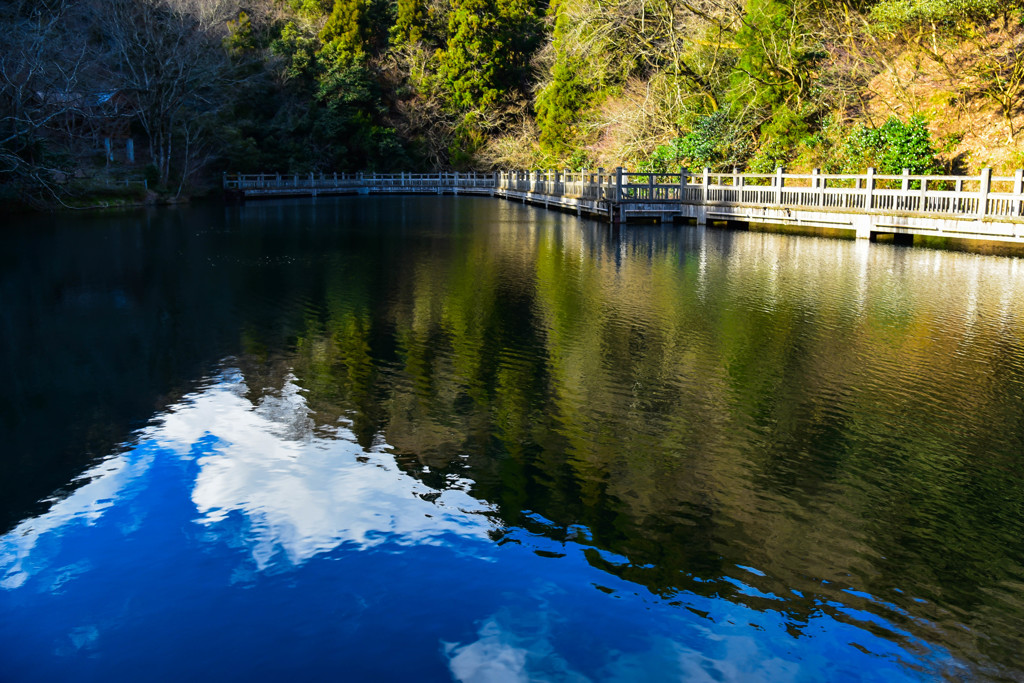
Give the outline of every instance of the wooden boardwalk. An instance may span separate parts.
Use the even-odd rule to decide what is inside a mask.
[[[879,234],[924,235],[1024,243],[1024,170],[1011,177],[995,177],[989,168],[977,177],[951,176],[878,175],[870,168],[864,175],[788,174],[712,173],[706,169],[700,173],[634,173],[618,168],[612,171],[506,171],[494,173],[374,174],[369,173],[288,175],[272,174],[224,174],[224,191],[243,197],[311,196],[337,194],[471,194],[497,197],[568,211],[621,224],[641,220],[710,222],[725,221],[854,231],[858,238],[872,238]]]

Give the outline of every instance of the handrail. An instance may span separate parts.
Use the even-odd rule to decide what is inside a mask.
[[[913,175],[906,169],[901,175],[882,175],[869,168],[865,174],[847,175],[813,172],[792,174],[779,169],[774,173],[713,172],[706,168],[697,173],[681,167],[678,173],[628,171],[620,167],[613,170],[510,170],[487,173],[474,172],[388,173],[224,174],[223,185],[226,190],[274,192],[360,188],[418,188],[487,189],[616,204],[623,203],[726,205],[790,208],[817,208],[868,213],[877,212],[986,219],[1022,218],[1024,207],[1024,169],[1011,176],[994,176],[991,169],[984,169],[979,176]]]

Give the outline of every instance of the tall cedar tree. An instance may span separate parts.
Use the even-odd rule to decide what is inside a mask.
[[[555,22],[552,39],[555,55],[550,82],[538,93],[535,106],[536,120],[540,132],[539,141],[544,151],[559,157],[571,152],[574,145],[574,125],[588,102],[587,87],[581,75],[584,66],[566,49],[567,18],[562,9],[562,3],[554,3],[549,11],[555,13]]]
[[[453,109],[460,110],[480,109],[500,103],[512,89],[524,88],[528,74],[529,60],[541,37],[540,23],[530,0],[453,0],[448,26],[447,48],[440,54],[439,73]]]

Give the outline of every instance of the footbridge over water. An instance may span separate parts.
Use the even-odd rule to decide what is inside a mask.
[[[807,228],[826,228],[853,231],[858,238],[873,238],[879,234],[902,236],[921,235],[1024,243],[1024,171],[1018,170],[1013,177],[997,177],[987,168],[978,176],[957,176],[877,175],[872,168],[862,175],[790,174],[780,169],[774,174],[691,172],[684,169],[677,173],[637,173],[618,168],[611,171],[506,171],[491,173],[377,173],[288,175],[272,174],[224,174],[224,191],[241,198],[351,194],[466,194],[498,197],[558,209],[622,224],[640,220],[713,222],[727,221]]]

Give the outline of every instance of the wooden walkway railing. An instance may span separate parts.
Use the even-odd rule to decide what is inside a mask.
[[[615,172],[527,171],[500,172],[497,187],[546,195],[624,202],[706,204],[738,204],[792,207],[990,217],[1021,217],[1024,204],[1024,170],[1011,177],[995,177],[988,168],[979,177],[952,176],[880,175],[870,169],[864,175],[790,174],[779,171],[773,174],[715,173],[705,170],[700,174],[691,174],[684,170],[678,173],[636,173],[616,168]]]
[[[978,227],[978,222],[1024,223],[1024,171],[1019,170],[1011,177],[997,177],[987,168],[979,176],[957,176],[879,175],[872,168],[862,175],[842,175],[818,173],[790,174],[780,169],[772,174],[700,172],[640,173],[618,168],[576,171],[503,171],[494,173],[292,174],[224,174],[224,189],[248,196],[358,192],[467,192],[519,199],[606,217],[616,222],[639,218],[695,217],[700,224],[710,219],[745,220],[753,222],[804,222],[856,229],[859,235],[888,231],[919,233],[949,232],[974,236],[1009,235],[1013,240],[1024,239],[1018,227]],[[917,218],[956,222],[932,228]],[[854,218],[837,216],[851,214],[871,216],[871,226]]]
[[[364,173],[250,174],[224,174],[223,185],[225,190],[248,191],[328,190],[350,188],[355,189],[367,187],[420,188],[495,188],[495,173],[469,173],[447,172],[426,174],[407,173],[387,174]]]
[[[550,196],[618,203],[744,204],[749,205],[1007,218],[1021,217],[1024,204],[1024,170],[1011,177],[995,177],[988,168],[979,176],[878,175],[870,169],[864,175],[791,174],[780,171],[773,174],[690,172],[668,173],[645,173],[600,169],[596,171],[506,171],[495,173],[463,173],[455,172],[424,174],[407,173],[387,174],[362,173],[336,174],[224,174],[225,190],[297,190],[376,187],[387,188],[428,188],[499,189]]]

